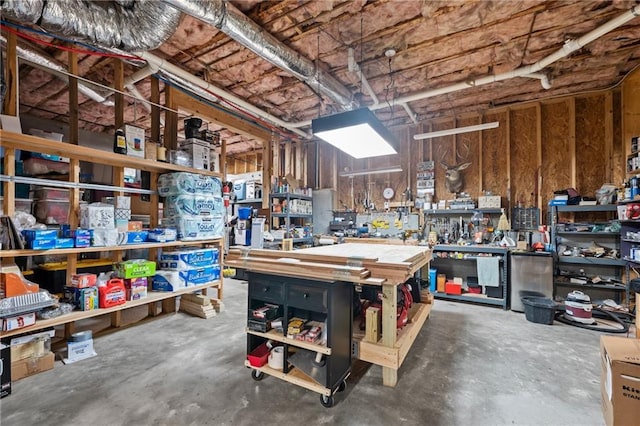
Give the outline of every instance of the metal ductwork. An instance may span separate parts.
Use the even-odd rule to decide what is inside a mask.
[[[66,67],[55,60],[40,52],[34,47],[21,43],[17,47],[17,55],[24,60],[37,67],[53,73],[59,79],[67,83],[70,79],[66,73],[68,72]],[[114,106],[114,101],[107,99],[109,95],[103,95],[98,90],[91,87],[83,81],[78,81],[78,89],[80,93],[97,102],[109,106]],[[7,41],[4,36],[0,35],[0,44],[4,49]]]
[[[296,77],[306,83],[314,91],[323,96],[327,96],[344,109],[352,109],[356,104],[352,98],[351,92],[337,79],[319,69],[312,61],[282,43],[255,23],[227,1],[221,0],[204,1],[192,0],[163,0],[168,4],[183,12],[214,26],[239,43],[278,67],[291,73]]]
[[[44,29],[53,33],[100,46],[117,48],[125,51],[152,50],[158,47],[175,32],[182,14],[173,7],[155,0],[121,0],[114,2],[90,2],[82,0],[49,1],[43,0],[0,0],[0,12],[3,17],[26,23],[36,24]]]

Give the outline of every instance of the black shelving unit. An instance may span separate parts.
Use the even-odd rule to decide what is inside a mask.
[[[621,294],[626,291],[628,278],[628,261],[624,259],[625,243],[618,232],[576,231],[564,230],[564,226],[575,226],[575,222],[563,222],[559,215],[563,213],[574,213],[577,219],[586,218],[586,224],[597,225],[605,224],[616,218],[617,205],[608,204],[606,205],[590,205],[586,206],[574,205],[550,206],[549,210],[551,230],[551,235],[554,251],[554,296],[565,297],[564,290],[579,290],[590,295],[592,299],[605,298],[611,295],[620,303]],[[592,257],[565,255],[559,251],[559,246],[564,243],[563,238],[581,246],[587,246],[593,242],[601,246],[607,247],[618,251],[620,258]],[[566,275],[578,275],[583,274],[587,276],[599,276],[605,279],[603,283],[571,283]],[[607,280],[607,277],[625,284],[617,285]],[[559,288],[563,288],[563,292],[559,293]]]
[[[352,354],[351,342],[353,322],[352,317],[352,307],[353,287],[351,283],[339,281],[325,281],[313,280],[260,273],[249,272],[248,306],[250,310],[258,308],[266,303],[277,305],[284,329],[284,334],[275,330],[257,331],[247,330],[247,355],[268,341],[284,346],[283,369],[279,370],[267,366],[253,366],[247,361],[246,366],[251,367],[253,380],[260,380],[267,374],[320,393],[322,406],[332,407],[334,393],[344,389],[351,370]],[[301,341],[286,336],[286,329],[289,319],[295,317],[304,318],[324,324],[324,340],[317,343]]]
[[[446,274],[448,279],[455,277],[462,277],[465,284],[468,276],[476,276],[476,259],[481,256],[494,256],[499,257],[500,286],[502,287],[502,298],[497,298],[489,297],[484,294],[473,294],[469,293],[460,295],[454,295],[436,291],[433,296],[438,299],[469,302],[502,307],[504,310],[508,309],[508,296],[509,292],[508,273],[508,249],[504,248],[478,245],[465,246],[445,245],[436,245],[433,249],[433,256],[430,267],[436,269],[438,274],[442,273]],[[447,257],[441,257],[438,253],[447,253]]]

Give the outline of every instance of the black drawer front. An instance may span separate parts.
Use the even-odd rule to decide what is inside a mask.
[[[280,304],[284,304],[284,287],[282,283],[268,282],[261,282],[249,281],[249,287],[250,297],[253,299]]]
[[[307,286],[294,285],[290,285],[287,293],[288,301],[288,305],[294,307],[308,310],[316,312],[326,312],[328,303],[328,290],[326,289]]]

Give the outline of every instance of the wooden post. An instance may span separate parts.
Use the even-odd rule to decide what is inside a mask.
[[[161,110],[159,106],[156,105],[160,103],[160,94],[159,81],[156,77],[151,77],[150,81],[151,89],[150,100],[153,104],[151,106],[151,123],[150,136],[151,142],[159,143],[161,139],[161,125],[160,118]]]
[[[293,249],[293,239],[289,238],[284,238],[282,241],[282,250],[285,251],[292,251]]]
[[[79,127],[78,80],[74,77],[69,77],[69,143],[75,145],[79,145]],[[79,224],[80,194],[80,189],[76,186],[69,190],[69,210],[68,223],[72,229],[76,229]],[[80,163],[78,159],[72,158],[69,165],[69,182],[77,185],[80,181]],[[72,275],[77,271],[77,253],[67,255],[66,278],[65,286],[70,283]],[[78,67],[77,54],[74,52],[68,52],[68,68],[70,73],[74,75],[78,75]]]
[[[397,328],[397,289],[396,285],[390,284],[382,284],[383,295],[382,306],[382,345],[391,348],[395,347]],[[389,367],[382,367],[383,383],[386,386],[395,387],[397,383],[397,370]]]
[[[3,114],[7,115],[16,116],[18,115],[19,92],[18,83],[19,83],[18,72],[17,41],[17,37],[15,33],[6,33],[4,34],[7,40],[6,47],[6,70],[5,79],[7,86],[7,91],[4,99],[3,110]]]
[[[165,114],[164,145],[168,152],[177,148],[178,117],[177,113],[166,109]],[[171,109],[175,109],[175,90],[171,87],[165,84],[165,106]]]

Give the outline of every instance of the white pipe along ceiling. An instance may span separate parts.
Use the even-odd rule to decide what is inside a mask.
[[[165,0],[161,2],[150,0],[142,0],[135,2],[120,0],[122,13],[116,12],[114,8],[97,7],[90,2],[71,0],[63,2],[3,0],[0,5],[0,11],[6,17],[39,25],[51,33],[89,42],[102,47],[130,51],[147,62],[150,68],[138,71],[127,82],[128,87],[156,70],[166,73],[167,77],[188,90],[216,103],[222,98],[271,123],[308,139],[312,135],[299,129],[310,126],[311,121],[287,122],[270,114],[230,93],[149,52],[167,39],[176,29],[180,19],[180,10],[215,26],[257,54],[307,83],[311,89],[329,97],[342,108],[349,109],[356,106],[352,96],[338,80],[316,68],[312,61],[303,57],[270,35],[230,4],[222,0],[207,2],[192,0]],[[407,104],[411,102],[517,77],[538,78],[545,89],[552,87],[548,77],[542,70],[553,63],[569,55],[589,43],[640,15],[640,4],[575,40],[568,40],[562,48],[533,64],[500,74],[484,76],[476,79],[400,97],[393,100],[394,104],[403,106],[415,122],[415,116]],[[388,105],[379,102],[369,106],[371,110],[387,109]],[[39,64],[55,70],[55,66]],[[203,90],[196,91],[189,83]],[[358,67],[356,72],[363,77]]]

